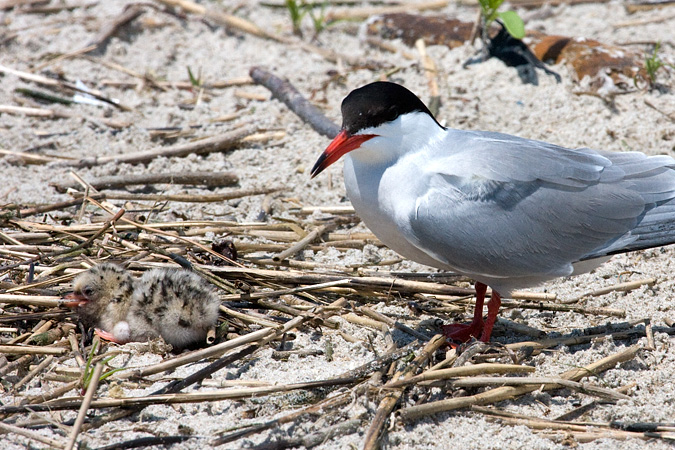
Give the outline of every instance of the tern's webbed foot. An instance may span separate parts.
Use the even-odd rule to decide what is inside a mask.
[[[481,336],[483,329],[483,322],[473,322],[469,324],[451,324],[442,326],[443,333],[449,340],[463,343],[469,341],[473,338],[478,338]]]

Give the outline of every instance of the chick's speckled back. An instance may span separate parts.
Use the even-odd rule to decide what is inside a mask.
[[[178,349],[200,341],[204,341],[208,330],[216,325],[220,302],[214,290],[196,274],[185,270],[173,269],[155,269],[145,273],[137,282],[127,319],[131,332],[132,340],[143,340],[160,336],[168,343]]]

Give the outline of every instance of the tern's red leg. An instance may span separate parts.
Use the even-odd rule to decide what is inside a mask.
[[[491,335],[493,327],[497,318],[497,316],[501,303],[501,298],[500,294],[493,290],[492,293],[491,298],[487,305],[488,309],[488,314],[483,329],[480,339],[483,342],[489,342]]]
[[[476,293],[476,302],[473,319],[470,324],[452,324],[443,326],[443,334],[451,340],[463,342],[467,342],[473,337],[477,338],[480,336],[483,341],[481,333],[486,334],[483,330],[484,326],[482,315],[484,302],[487,286],[477,281],[475,285]],[[490,332],[488,335],[488,340],[494,323],[494,318],[491,326],[490,324]],[[500,307],[498,303],[497,309]],[[493,302],[491,300],[489,304]]]
[[[94,333],[102,339],[112,342],[120,344],[125,344],[119,340],[115,338],[113,334],[104,330],[96,328]]]

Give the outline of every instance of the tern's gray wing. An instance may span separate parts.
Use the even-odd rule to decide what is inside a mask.
[[[423,166],[425,192],[420,192],[415,206],[408,211],[407,239],[436,259],[465,273],[492,279],[540,276],[544,278],[572,274],[572,263],[613,253],[675,242],[675,230],[671,224],[675,218],[675,160],[665,156],[647,157],[640,153],[604,153],[587,149],[571,150],[540,142],[494,133],[451,132],[448,138],[453,150],[441,157],[426,155],[427,161],[434,161]]]

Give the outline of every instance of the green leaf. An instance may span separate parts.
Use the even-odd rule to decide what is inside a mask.
[[[188,65],[187,69],[190,82],[193,87],[200,87],[201,83],[201,81],[194,76],[189,66]]]
[[[499,8],[503,2],[505,0],[487,0],[488,4],[491,9],[495,10]]]
[[[506,11],[504,12],[499,12],[498,15],[503,22],[506,29],[513,38],[520,39],[524,38],[525,34],[524,22],[515,11]]]

